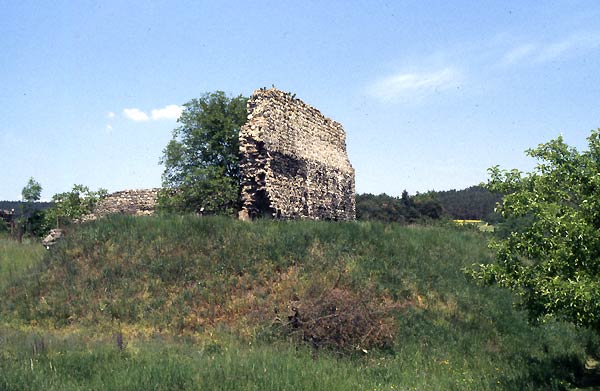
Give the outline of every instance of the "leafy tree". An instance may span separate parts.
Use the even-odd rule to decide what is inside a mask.
[[[22,190],[22,197],[25,202],[32,203],[39,200],[41,196],[42,186],[32,177],[30,177],[26,185]]]
[[[107,190],[103,189],[96,191],[90,191],[88,187],[76,184],[70,192],[66,192],[55,194],[52,198],[54,206],[46,211],[46,219],[48,230],[52,226],[61,227],[92,212],[98,201],[107,195]]]
[[[564,143],[561,137],[527,151],[528,155],[539,160],[533,172],[524,174],[516,170],[502,170],[497,166],[490,169],[489,189],[505,194],[503,202],[499,207],[502,216],[512,223],[513,231],[507,235],[494,239],[490,245],[496,254],[497,262],[481,266],[473,274],[484,282],[495,283],[512,288],[520,296],[522,305],[528,310],[532,319],[543,321],[550,317],[555,317],[600,330],[600,234],[600,140],[600,130],[592,132],[588,139],[589,150],[580,152]]]
[[[22,228],[25,227],[25,232],[35,234],[38,232],[32,232],[38,230],[40,222],[44,212],[34,210],[33,203],[40,200],[42,187],[33,177],[30,177],[27,183],[22,190],[22,198],[25,204],[21,204],[21,215],[17,220],[19,241],[23,232]]]
[[[247,114],[246,107],[247,97],[240,96],[229,98],[222,90],[211,93],[207,93],[198,99],[193,99],[184,105],[185,109],[178,121],[181,125],[174,129],[172,139],[164,150],[161,163],[165,165],[163,176],[163,191],[159,199],[160,206],[165,209],[186,212],[222,213],[231,214],[239,208],[240,192],[239,147],[239,129],[246,122]]]

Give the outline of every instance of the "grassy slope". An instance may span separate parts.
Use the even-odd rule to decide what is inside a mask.
[[[0,389],[272,389],[535,390],[561,389],[561,383],[581,367],[587,335],[560,323],[533,329],[512,306],[512,296],[500,289],[476,287],[460,269],[489,260],[483,234],[460,229],[403,227],[373,223],[277,222],[264,221],[251,224],[217,218],[115,218],[88,224],[70,234],[68,241],[56,248],[40,264],[5,289],[0,307],[5,338],[0,338]],[[329,292],[335,287],[389,303],[395,324],[394,344],[383,351],[373,350],[366,355],[340,359],[332,352],[314,352],[308,347],[294,348],[273,323],[289,313],[289,303],[300,306]],[[114,336],[122,330],[127,347],[121,352]]]

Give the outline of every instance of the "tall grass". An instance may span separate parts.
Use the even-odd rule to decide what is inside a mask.
[[[325,390],[374,389],[374,381],[364,379],[361,373],[361,366],[351,361],[342,362],[330,357],[314,358],[307,348],[296,349],[290,346],[243,345],[230,343],[225,345],[213,344],[191,346],[178,342],[163,343],[147,342],[122,351],[106,343],[81,344],[74,347],[72,338],[67,342],[49,340],[47,350],[34,356],[25,349],[11,351],[12,360],[0,360],[0,389],[23,390],[223,390]]]
[[[67,240],[50,251],[37,267],[26,272],[3,289],[0,316],[13,321],[0,332],[0,389],[135,389],[322,390],[560,390],[582,370],[587,348],[594,335],[561,323],[532,327],[521,312],[514,310],[512,294],[502,289],[478,286],[461,271],[472,264],[490,261],[485,234],[471,230],[436,227],[402,227],[394,224],[260,221],[251,224],[219,218],[170,217],[129,218],[115,217],[84,225],[71,232]],[[294,307],[313,305],[335,288],[353,293],[342,297],[364,297],[384,304],[394,325],[393,341],[382,349],[361,348],[344,357],[334,350],[314,349],[314,341],[305,344],[282,326]],[[83,337],[57,338],[50,330],[82,330]],[[113,337],[117,330],[124,333],[124,344],[118,345]],[[44,340],[43,347],[34,352],[35,338]],[[23,331],[33,327],[39,334]],[[188,338],[186,343],[174,341],[179,338]]]
[[[564,390],[567,383],[553,371],[561,371],[565,362],[553,362],[560,354],[543,354],[531,348],[532,342],[509,353],[501,353],[496,357],[476,351],[482,347],[474,341],[471,347],[464,350],[457,348],[455,341],[445,341],[446,347],[438,346],[431,340],[416,343],[409,341],[393,355],[376,353],[359,358],[340,358],[325,352],[315,352],[309,348],[281,342],[270,343],[258,342],[246,343],[230,337],[214,335],[210,340],[200,341],[159,337],[148,339],[125,338],[126,347],[121,350],[114,339],[89,339],[83,334],[63,336],[47,332],[25,333],[3,329],[0,338],[0,390],[293,390],[507,390]]]
[[[45,250],[41,244],[32,240],[26,239],[21,244],[4,236],[0,235],[0,290],[4,288],[11,280],[21,276],[28,269],[35,265],[39,264],[45,252]]]

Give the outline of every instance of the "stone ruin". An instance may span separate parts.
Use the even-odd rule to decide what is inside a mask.
[[[273,88],[256,90],[247,104],[248,120],[240,130],[240,159],[242,208],[238,216],[245,220],[263,217],[288,219],[355,220],[355,200],[354,171],[347,156],[345,140],[346,136],[341,124],[326,117],[318,110],[289,94]],[[140,190],[126,190],[113,193],[99,201],[92,214],[84,217],[81,221],[93,220],[110,214],[149,215],[154,213],[160,188]]]
[[[81,220],[86,221],[92,220],[112,214],[122,214],[139,216],[150,215],[154,213],[156,207],[158,195],[160,189],[154,188],[153,189],[125,190],[112,193],[99,201],[92,214],[86,216]]]
[[[48,234],[42,241],[42,245],[47,249],[49,249],[55,245],[62,239],[63,239],[65,235],[65,231],[62,229],[55,228],[57,229],[51,229]]]
[[[256,90],[247,104],[248,122],[240,129],[240,169],[242,177],[242,209],[239,214],[240,219],[253,219],[259,217],[294,219],[300,218],[334,220],[355,220],[355,200],[354,171],[347,156],[345,140],[346,136],[341,124],[326,117],[318,110],[289,94],[273,88]]]

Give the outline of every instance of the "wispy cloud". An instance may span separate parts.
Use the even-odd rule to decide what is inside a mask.
[[[532,44],[524,44],[516,47],[507,52],[504,56],[503,61],[504,65],[508,65],[516,63],[532,55],[537,49],[536,45]]]
[[[152,120],[168,119],[178,119],[183,111],[183,107],[176,105],[168,105],[161,109],[156,109],[152,110],[151,115]]]
[[[107,117],[110,119],[112,119],[116,117],[116,114],[113,112],[111,111],[107,113]]]
[[[408,97],[420,97],[450,88],[458,86],[462,78],[460,72],[451,67],[447,67],[431,72],[403,72],[391,75],[374,82],[367,89],[370,95],[385,101],[391,101]]]
[[[600,47],[600,32],[590,32],[586,33],[581,33],[573,34],[562,39],[552,42],[523,44],[512,48],[503,56],[502,64],[507,65],[511,65],[526,62],[538,64],[556,60],[580,52],[588,51]]]
[[[137,108],[125,108],[123,111],[124,116],[127,118],[137,122],[141,122],[151,120],[159,120],[168,119],[166,120],[178,119],[181,114],[183,110],[183,107],[176,105],[168,105],[163,108],[155,109],[151,110],[151,114],[149,115],[145,112]]]

